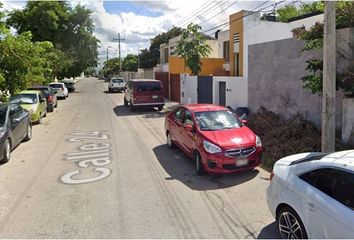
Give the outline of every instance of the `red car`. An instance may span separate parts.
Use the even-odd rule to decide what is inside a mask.
[[[261,139],[255,134],[236,116],[234,112],[224,107],[210,104],[191,104],[178,107],[172,112],[167,115],[165,121],[165,131],[168,145],[171,149],[176,145],[195,161],[197,175],[199,175],[205,172],[214,173],[233,173],[253,169],[261,163],[261,156],[263,150]]]
[[[126,86],[124,100],[124,105],[126,106],[130,105],[132,111],[139,107],[148,107],[150,108],[157,107],[160,112],[163,108],[165,104],[163,94],[163,87],[161,82],[157,80],[149,79],[135,79],[129,81]]]

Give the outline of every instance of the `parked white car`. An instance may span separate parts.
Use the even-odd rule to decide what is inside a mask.
[[[116,91],[114,90],[120,91],[124,91],[126,86],[126,83],[123,78],[120,78],[115,77],[111,78],[111,79],[108,84],[108,91],[111,92]]]
[[[52,82],[54,83],[50,83],[49,86],[53,88],[56,92],[57,90],[57,97],[60,97],[65,99],[67,98],[69,93],[67,88],[64,83],[60,82]]]
[[[306,153],[298,154],[286,157],[276,162],[271,177],[271,181],[267,191],[267,198],[268,206],[271,212],[276,219],[279,232],[282,238],[329,238],[333,239],[344,238],[354,238],[354,150],[350,150],[329,154],[317,153]]]

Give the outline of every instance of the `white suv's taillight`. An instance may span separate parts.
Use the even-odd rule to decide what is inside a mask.
[[[274,172],[272,171],[269,178],[271,182],[271,180],[272,180],[274,176]]]

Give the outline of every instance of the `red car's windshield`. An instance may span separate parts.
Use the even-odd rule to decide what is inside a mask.
[[[213,131],[218,130],[241,128],[242,124],[232,111],[224,110],[220,110],[222,111],[216,111],[196,112],[195,114],[195,118],[197,122],[200,129],[200,130],[205,131]]]

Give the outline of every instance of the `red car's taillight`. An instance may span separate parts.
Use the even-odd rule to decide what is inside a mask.
[[[270,179],[269,177],[270,181],[272,180],[274,176],[274,172],[272,171],[270,175]]]

